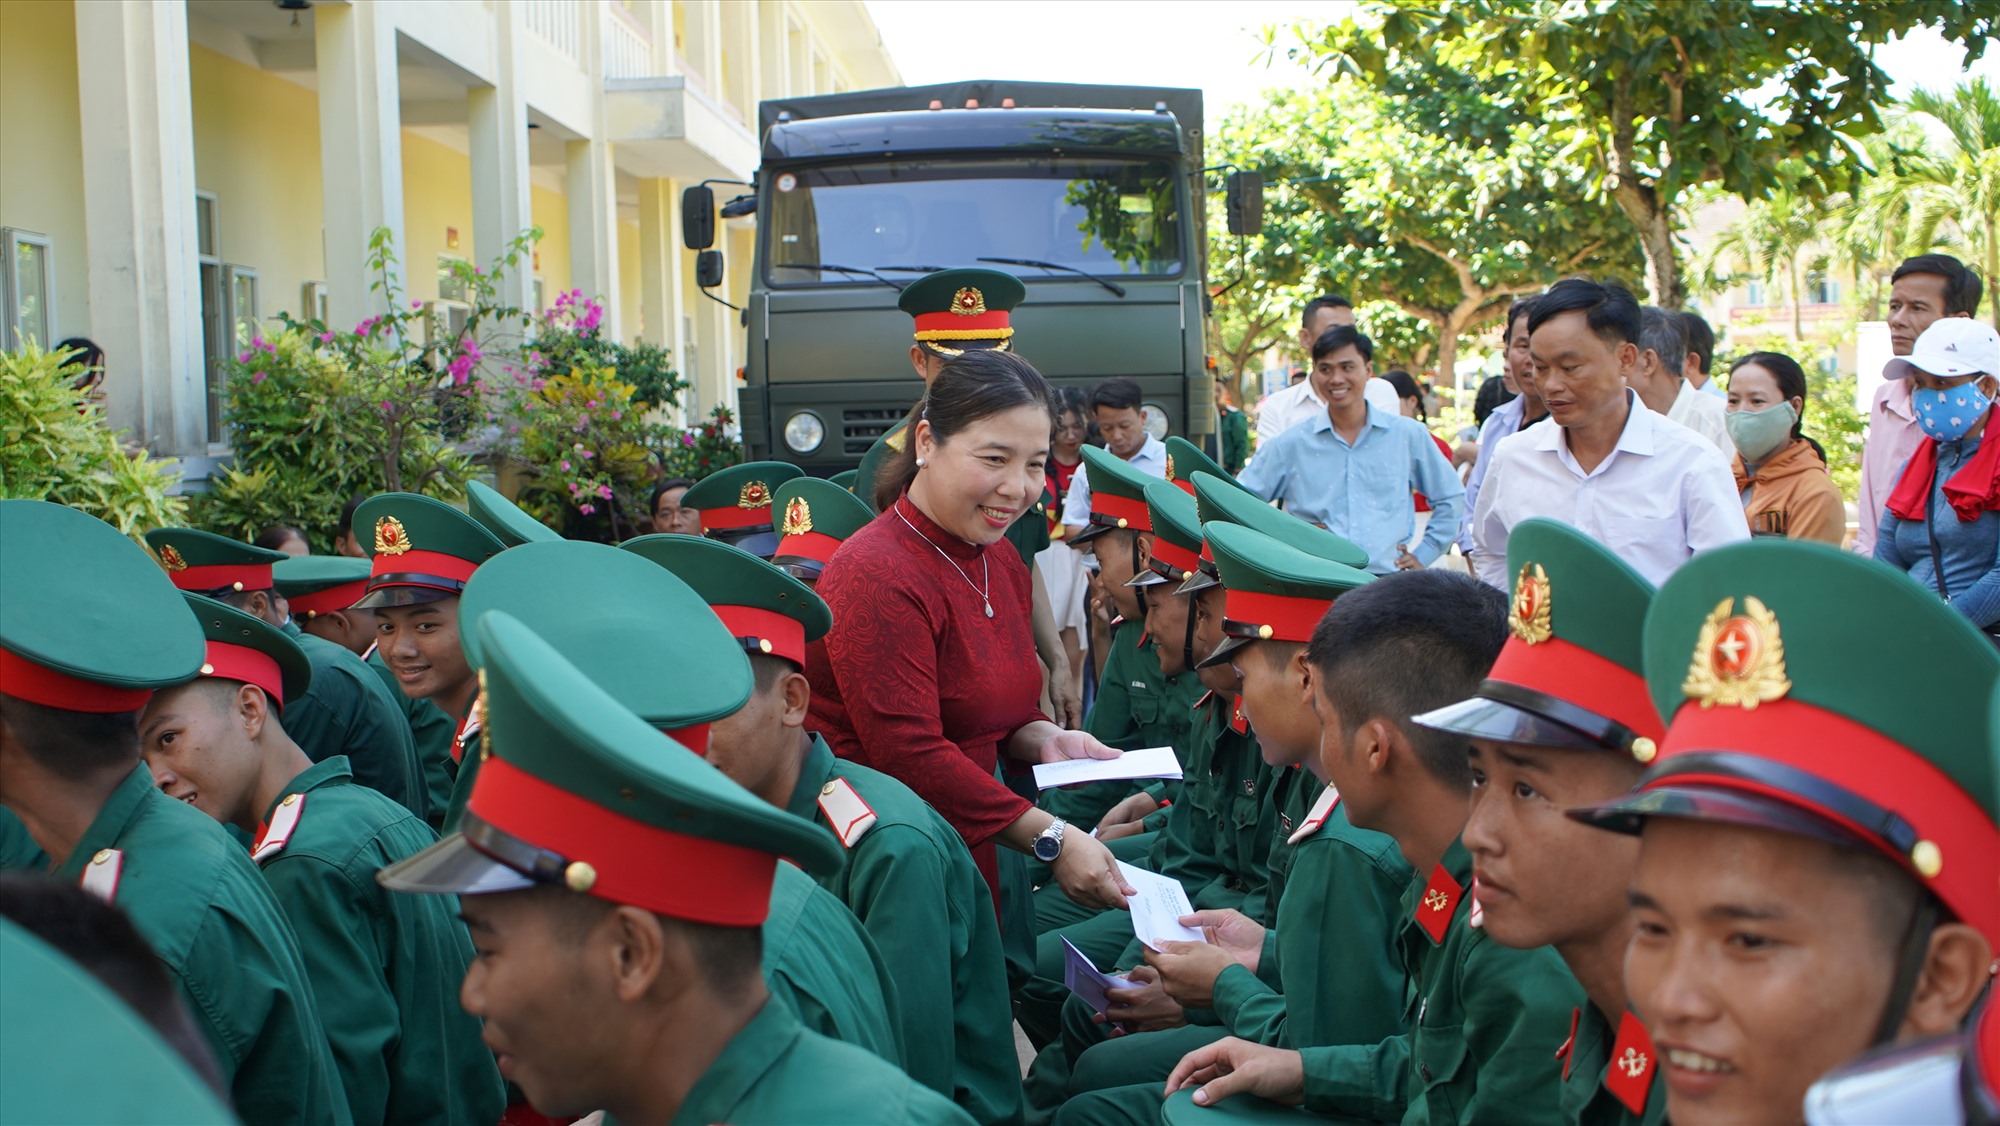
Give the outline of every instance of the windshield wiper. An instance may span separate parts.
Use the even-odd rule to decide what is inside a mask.
[[[931,265],[895,265],[893,266],[878,266],[877,270],[887,272],[911,272],[932,273],[941,272],[947,268]]]
[[[773,265],[773,269],[822,271],[869,277],[899,292],[905,287],[890,279],[884,278],[872,270],[838,265],[818,263],[785,263]]]
[[[1072,266],[1037,260],[995,257],[980,257],[975,260],[985,262],[1041,268],[1073,274],[1095,282],[1121,298],[1126,296],[1127,292],[1123,287],[1103,278]]]

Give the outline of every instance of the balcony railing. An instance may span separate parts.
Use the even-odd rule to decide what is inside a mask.
[[[522,0],[524,11],[524,21],[528,29],[571,60],[582,61],[581,15],[582,0]]]
[[[649,33],[617,4],[606,4],[604,10],[602,50],[606,79],[654,77],[658,71],[653,60],[653,44]]]

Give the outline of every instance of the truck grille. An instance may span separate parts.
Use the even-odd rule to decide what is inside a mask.
[[[864,455],[877,439],[896,425],[905,415],[905,410],[890,408],[850,408],[842,410],[842,449],[845,454],[857,457]]]

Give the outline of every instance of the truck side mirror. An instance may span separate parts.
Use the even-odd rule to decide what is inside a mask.
[[[684,246],[688,249],[706,251],[715,244],[715,203],[713,190],[705,185],[696,185],[684,189],[681,202]]]
[[[697,254],[695,265],[696,282],[699,288],[706,289],[718,286],[723,282],[724,267],[722,252],[718,250],[704,249]]]
[[[1226,217],[1228,233],[1238,236],[1253,236],[1261,233],[1263,221],[1263,200],[1264,178],[1261,173],[1238,171],[1230,174],[1226,180]]]

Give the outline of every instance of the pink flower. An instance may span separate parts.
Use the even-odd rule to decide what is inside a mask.
[[[267,378],[267,374],[262,370],[251,373],[251,382],[254,384],[259,384]]]
[[[546,381],[538,378],[532,380],[529,385],[531,390],[539,392],[545,389],[546,385]]]
[[[329,344],[333,343],[335,336],[330,330],[319,334],[318,339],[321,344]]]
[[[409,307],[413,310],[421,310],[423,306],[423,302],[420,300],[412,300]]]
[[[247,363],[252,359],[254,352],[247,349],[238,354],[237,359],[239,363]]]
[[[613,491],[609,485],[599,484],[597,491],[598,495],[603,499],[609,500],[613,498]]]
[[[571,471],[571,463],[567,460],[563,460],[559,464],[561,470],[565,472]]]
[[[475,276],[483,276],[483,268],[478,266],[474,266],[472,271]]]
[[[691,448],[696,444],[696,439],[693,433],[689,432],[683,432],[681,439],[681,443],[684,447]]]
[[[593,398],[584,403],[587,408],[594,409],[598,408],[599,404],[599,400]]]
[[[622,420],[623,415],[623,411],[613,411],[610,416],[615,421]]]
[[[595,506],[589,503],[579,504],[579,513],[586,515],[592,515],[595,511]]]
[[[594,459],[594,452],[587,449],[580,451],[580,456],[585,459]]]

